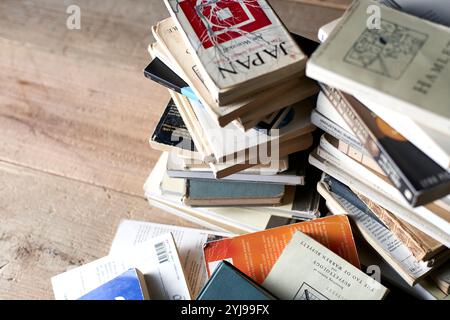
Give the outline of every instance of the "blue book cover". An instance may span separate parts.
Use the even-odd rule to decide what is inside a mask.
[[[222,261],[217,267],[209,280],[199,294],[196,300],[276,300],[278,299],[239,270],[230,263],[226,261]]]
[[[92,291],[77,300],[149,300],[149,296],[143,275],[136,269],[129,269],[129,270]]]

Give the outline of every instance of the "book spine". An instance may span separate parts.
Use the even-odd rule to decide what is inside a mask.
[[[401,221],[396,218],[389,212],[385,209],[381,207],[366,197],[356,192],[356,194],[367,206],[387,227],[398,238],[412,253],[417,260],[423,260],[427,254],[427,250],[421,246],[420,242],[404,225]]]
[[[311,122],[319,128],[327,133],[353,147],[364,154],[368,154],[368,153],[361,143],[352,135],[330,120],[314,109],[311,115]]]
[[[408,203],[414,207],[417,206],[417,202],[420,195],[416,190],[409,186],[408,182],[403,178],[402,174],[389,155],[385,151],[373,134],[368,128],[346,98],[338,90],[331,88],[326,85],[321,83],[321,87],[323,91],[332,104],[348,124],[362,144],[370,153],[379,166],[397,189],[399,190]]]
[[[338,142],[338,149],[343,153],[359,163],[364,166],[384,176],[384,172],[382,170],[370,155],[365,154],[356,149],[351,146],[340,140]]]

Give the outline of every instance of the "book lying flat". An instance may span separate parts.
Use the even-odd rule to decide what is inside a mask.
[[[411,119],[409,115],[394,111],[386,105],[376,103],[376,101],[355,95],[355,97],[402,135],[418,148],[428,155],[435,162],[445,169],[450,167],[450,145],[448,142],[448,135],[433,128],[433,122],[419,123]],[[398,9],[402,10],[405,7],[413,11],[417,9],[423,13],[427,13],[426,18],[436,18],[440,16],[435,14],[432,8],[433,4],[446,2],[441,0],[435,1],[430,5],[423,5],[423,2],[415,0],[412,2],[418,2],[413,4],[403,0],[402,7],[391,0],[385,0],[384,3],[395,3],[394,9]],[[323,27],[319,33],[323,43],[339,21],[336,19],[332,24]],[[331,119],[333,119],[322,111],[326,110],[331,110],[334,108],[318,108],[319,112]],[[318,106],[326,103],[324,99],[318,99]],[[345,125],[337,123],[347,129],[348,125],[344,121]],[[420,7],[425,7],[421,11]],[[350,132],[353,130],[348,128]]]
[[[222,240],[207,243],[204,248],[204,254],[207,266],[207,272],[211,275],[215,267],[221,260],[227,260],[259,284],[263,282],[292,236],[296,231],[301,230],[306,233],[355,266],[359,269],[359,261],[354,242],[350,224],[348,218],[344,216],[333,216],[318,219],[253,233]]]
[[[289,212],[285,213],[277,210],[273,210],[273,207],[219,207],[197,208],[190,207],[183,204],[182,200],[185,190],[184,184],[176,183],[172,183],[174,180],[178,182],[183,179],[175,179],[170,178],[165,175],[165,168],[167,164],[167,153],[163,153],[150,174],[144,186],[145,195],[149,201],[151,205],[187,220],[205,227],[211,230],[230,232],[236,234],[242,234],[264,230],[275,225],[283,225],[292,223],[295,219],[295,215]],[[172,182],[163,184],[165,188],[172,188],[169,190],[161,190],[164,179],[172,180]]]
[[[210,93],[219,104],[225,104],[229,102],[271,86],[285,78],[303,72],[306,61],[306,56],[299,48],[266,0],[234,1],[221,0],[197,4],[197,0],[164,0],[165,4],[181,33],[198,66],[199,70]]]
[[[301,231],[296,231],[263,283],[263,287],[271,291],[281,299],[290,300],[381,300],[386,296],[389,290],[372,278],[312,238]]]
[[[272,205],[281,203],[285,192],[285,186],[277,184],[269,184],[250,182],[241,182],[218,180],[194,179],[188,179],[186,183],[186,193],[184,199],[184,204],[192,206],[235,206]]]
[[[88,293],[79,298],[78,300],[149,300],[149,294],[144,277],[138,269],[132,268]]]
[[[450,29],[380,5],[381,28],[367,28],[367,7],[378,3],[367,0],[360,0],[353,3],[324,44],[320,46],[308,61],[306,72],[308,76],[356,96],[388,106],[394,110],[406,114],[420,123],[432,123],[434,128],[450,135],[450,109],[448,105],[450,94],[448,87],[450,80],[449,64],[450,58]]]
[[[250,169],[239,172],[223,178],[224,180],[250,182],[275,183],[289,185],[303,185],[305,182],[306,166],[308,165],[307,160],[308,151],[303,151],[289,155],[289,165],[288,169],[281,172],[271,172],[259,166],[262,170],[254,170]],[[167,173],[170,177],[177,178],[182,178],[211,179],[215,179],[214,173],[206,163],[203,167],[186,168],[179,157],[174,153],[170,153],[167,168]]]
[[[277,298],[250,278],[226,261],[222,261],[217,267],[211,277],[198,296],[196,300],[276,300]]]
[[[295,103],[292,107],[292,117],[285,125],[278,130],[270,131],[251,129],[244,133],[232,123],[222,128],[215,123],[209,116],[204,107],[198,102],[182,97],[183,105],[189,113],[193,113],[197,121],[195,125],[201,128],[206,134],[206,138],[217,160],[220,161],[237,153],[254,148],[258,150],[260,146],[275,141],[283,142],[292,138],[302,136],[315,130],[315,126],[311,124],[310,117],[312,106],[307,100]]]
[[[122,220],[115,234],[109,253],[111,255],[118,255],[123,254],[131,249],[149,241],[154,238],[167,233],[171,233],[174,239],[186,278],[188,284],[193,297],[197,296],[199,292],[207,281],[207,274],[204,264],[202,250],[204,243],[210,241],[232,236],[233,234],[202,229],[198,229],[161,224],[143,221],[127,220]]]
[[[159,22],[157,25],[152,27],[152,31],[157,42],[149,47],[150,54],[154,57],[158,57],[190,86],[191,89],[207,110],[210,115],[220,126],[224,126],[233,121],[246,114],[250,114],[253,121],[255,116],[261,117],[275,111],[315,94],[319,90],[314,81],[302,76],[292,78],[278,85],[250,97],[231,103],[226,106],[219,107],[216,101],[214,101],[205,85],[196,63],[186,46],[178,29],[172,19],[168,18]],[[310,42],[302,40],[302,44],[308,52],[312,50]],[[281,100],[277,98],[281,96],[286,97]]]

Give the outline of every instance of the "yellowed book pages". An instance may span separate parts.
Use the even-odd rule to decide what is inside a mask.
[[[409,248],[417,260],[429,260],[447,248],[434,239],[397,217],[389,211],[380,206],[368,198],[354,190],[353,190],[358,196],[371,210],[405,245]]]

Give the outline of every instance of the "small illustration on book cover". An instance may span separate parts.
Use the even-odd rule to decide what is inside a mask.
[[[257,0],[231,1],[203,0],[184,0],[177,3],[186,16],[205,49],[207,49],[215,45],[221,44],[240,37],[265,27],[272,23],[264,11],[264,9]]]
[[[428,35],[386,20],[382,19],[380,30],[372,29],[366,29],[354,44],[345,57],[344,62],[355,65],[386,77],[394,79],[399,79],[414,59],[427,40]]]
[[[300,287],[293,300],[329,300],[328,298],[315,289],[305,282],[303,282],[303,283]]]

